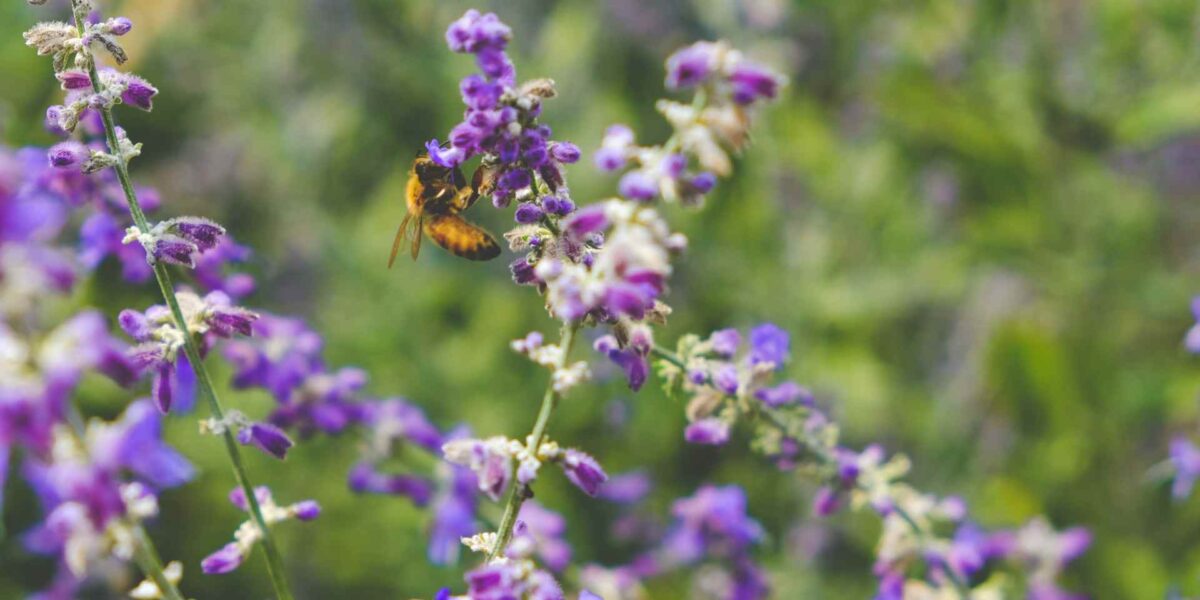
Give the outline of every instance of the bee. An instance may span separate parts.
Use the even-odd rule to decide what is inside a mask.
[[[494,186],[491,169],[481,166],[475,173],[469,186],[460,168],[446,168],[435,163],[424,153],[415,159],[406,189],[407,215],[399,226],[394,240],[388,266],[392,266],[405,240],[411,239],[411,256],[415,260],[419,253],[423,231],[433,242],[457,256],[471,260],[482,261],[494,259],[500,254],[500,246],[489,232],[459,216],[460,212],[472,206],[481,195],[487,195]]]

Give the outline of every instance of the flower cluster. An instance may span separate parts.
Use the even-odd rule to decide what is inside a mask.
[[[751,66],[722,44],[713,56],[712,77],[707,72],[687,85],[702,84],[694,105],[706,113],[684,124],[673,109],[667,116],[683,134],[656,148],[634,148],[632,131],[613,127],[597,159],[612,171],[634,161],[639,169],[626,175],[619,186],[624,199],[610,199],[578,209],[565,192],[565,180],[557,163],[574,162],[580,154],[574,146],[536,141],[524,116],[537,117],[552,86],[538,80],[515,90],[514,68],[504,53],[513,34],[493,15],[470,11],[450,27],[446,36],[452,50],[475,53],[484,76],[465,79],[461,90],[468,106],[467,121],[454,129],[448,151],[434,141],[427,146],[433,160],[451,167],[481,153],[483,166],[497,171],[493,201],[503,206],[514,189],[521,202],[516,211],[517,226],[505,236],[512,250],[526,254],[510,265],[515,283],[536,287],[545,298],[549,313],[564,323],[562,343],[547,345],[537,331],[513,343],[512,348],[553,371],[542,412],[553,409],[555,400],[589,374],[586,362],[567,363],[574,335],[582,325],[604,325],[609,331],[594,343],[596,349],[622,368],[632,389],[641,388],[649,374],[649,357],[655,345],[650,325],[664,322],[671,309],[661,301],[672,271],[671,258],[686,248],[686,238],[673,232],[649,202],[657,198],[682,199],[693,204],[716,185],[715,171],[726,175],[730,169],[711,169],[697,130],[724,125],[708,119],[732,112],[747,126],[750,104],[776,94],[780,79],[768,74],[773,87],[750,97],[743,82]],[[574,485],[594,496],[608,477],[591,456],[576,450],[562,450],[544,435],[544,418],[524,441],[498,436],[485,439],[459,439],[444,445],[445,460],[470,468],[481,493],[498,500],[514,478],[521,488],[512,494],[500,532],[482,532],[465,540],[469,547],[488,553],[492,560],[467,576],[470,598],[562,596],[554,582],[529,561],[532,551],[556,535],[522,534],[539,528],[523,521],[530,485],[544,462],[558,462]],[[736,138],[727,127],[714,134],[735,151],[744,145],[745,130]],[[562,549],[536,554],[555,569]],[[501,130],[486,112],[500,105],[500,122],[518,123]],[[694,156],[707,171],[688,170]],[[545,160],[554,167],[550,172],[538,166]],[[558,532],[552,523],[543,531]]]
[[[752,550],[764,541],[766,535],[760,524],[748,515],[746,494],[740,487],[703,485],[691,496],[675,500],[671,511],[673,519],[661,540],[626,565],[614,567],[587,565],[581,572],[582,585],[609,600],[635,600],[646,597],[643,583],[684,569],[699,567],[692,581],[691,597],[731,600],[749,600],[768,597],[770,588],[764,574],[751,558]]]
[[[547,231],[535,231],[529,239],[547,239],[537,246],[523,242],[513,244],[515,249],[530,249],[527,264],[535,264],[530,280],[544,289],[548,306],[554,316],[566,322],[579,321],[589,316],[600,322],[614,322],[623,317],[639,321],[667,309],[658,307],[657,302],[671,273],[670,257],[686,248],[686,240],[681,234],[672,234],[654,208],[614,199],[584,208],[564,220],[562,234],[558,239],[546,236]]]
[[[367,382],[367,373],[351,366],[329,371],[322,357],[323,338],[298,318],[264,314],[251,325],[252,336],[229,341],[221,347],[223,356],[234,368],[233,385],[239,388],[260,388],[269,392],[278,403],[264,423],[250,423],[239,430],[239,437],[270,453],[281,456],[291,442],[281,430],[293,431],[304,439],[319,432],[335,436],[353,431],[362,435],[362,456],[348,473],[348,486],[356,493],[406,497],[417,506],[431,505],[432,518],[429,549],[430,560],[438,564],[452,564],[458,557],[459,539],[475,532],[476,476],[467,468],[440,463],[432,473],[392,473],[385,465],[411,448],[440,457],[443,442],[466,436],[462,431],[442,432],[430,422],[420,408],[401,398],[375,400],[362,397],[362,389]]]
[[[764,324],[750,329],[747,343],[743,345],[743,335],[734,329],[719,330],[702,340],[695,336],[683,336],[678,343],[678,355],[682,360],[681,366],[664,362],[663,373],[670,384],[678,382],[691,398],[686,409],[690,423],[684,433],[688,442],[703,444],[722,444],[729,440],[729,430],[739,413],[762,408],[781,408],[798,404],[812,406],[813,398],[809,391],[790,379],[771,385],[771,379],[787,362],[790,345],[789,335],[772,324]]]
[[[234,533],[234,540],[204,559],[200,565],[205,574],[226,574],[238,568],[262,538],[262,532],[253,520],[245,520]],[[266,523],[272,525],[288,520],[311,521],[320,515],[320,507],[315,500],[306,500],[282,507],[275,503],[271,492],[266,486],[255,487],[255,495]],[[251,512],[244,491],[240,488],[235,488],[229,495],[230,502],[244,512]]]
[[[149,231],[143,232],[134,224],[127,229],[123,243],[137,242],[141,244],[146,252],[147,259],[152,263],[159,261],[191,267],[195,267],[197,260],[202,253],[217,247],[225,233],[225,228],[207,219],[196,217],[179,217],[158,223]]]
[[[725,176],[732,171],[732,163],[726,150],[740,151],[747,143],[752,111],[756,104],[776,97],[785,79],[766,68],[747,61],[725,42],[699,42],[674,53],[667,61],[666,86],[673,90],[695,90],[695,100],[689,104],[660,99],[657,107],[675,130],[670,142],[663,146],[640,147],[636,145],[634,133],[627,126],[615,125],[608,130],[593,160],[600,169],[614,171],[633,165],[622,177],[619,183],[620,195],[633,200],[649,201],[659,198],[695,206],[716,184],[716,175]],[[695,158],[702,171],[689,171],[689,155]]]
[[[115,422],[89,421],[84,429],[76,429],[72,398],[79,384],[91,374],[100,374],[123,387],[136,383],[140,369],[125,342],[113,335],[101,312],[85,308],[56,320],[64,309],[75,307],[70,298],[81,276],[90,270],[85,258],[58,240],[73,210],[103,204],[108,183],[47,164],[45,152],[32,148],[14,152],[0,147],[0,491],[2,496],[10,460],[18,461],[20,474],[35,492],[46,517],[22,537],[29,551],[54,557],[61,567],[46,594],[72,598],[88,579],[98,581],[118,572],[111,566],[128,562],[138,548],[135,538],[141,522],[157,514],[157,492],[189,482],[194,473],[191,464],[161,440],[162,420],[149,399],[133,401]],[[126,585],[114,578],[109,585]]]
[[[518,598],[525,600],[560,600],[566,597],[551,572],[537,568],[534,557],[554,571],[561,572],[570,564],[572,549],[564,538],[567,523],[563,517],[530,500],[522,505],[511,542],[498,559],[475,569],[467,573],[468,597],[473,600]],[[477,552],[489,552],[497,542],[497,535],[491,531],[462,539],[464,545]],[[578,596],[584,599],[596,597],[585,591]],[[444,590],[438,597],[450,598],[448,590]]]
[[[780,468],[814,475],[822,485],[814,497],[813,510],[818,516],[828,516],[845,507],[872,509],[883,521],[875,569],[880,581],[879,599],[931,598],[973,590],[981,594],[1000,592],[1006,578],[989,569],[1005,563],[1025,572],[1032,588],[1060,594],[1055,579],[1064,566],[1087,548],[1087,531],[1076,528],[1063,533],[1061,545],[1044,540],[1059,539],[1044,521],[1035,520],[1017,532],[986,532],[969,520],[965,503],[957,497],[942,498],[920,492],[903,481],[910,467],[908,459],[899,455],[888,457],[882,447],[874,444],[859,452],[839,444],[839,430],[817,407],[811,392],[789,379],[772,385],[771,376],[784,367],[789,357],[790,336],[776,325],[764,324],[750,329],[747,345],[735,329],[718,330],[704,339],[691,335],[680,338],[676,353],[661,351],[660,371],[670,387],[680,387],[689,394],[687,440],[698,443],[719,444],[728,441],[730,427],[744,416],[756,422],[755,449],[774,459]],[[1001,543],[1043,531],[1042,543]],[[1035,549],[1049,554],[1033,556]]]
[[[127,166],[142,150],[112,118],[112,108],[122,104],[149,111],[159,90],[140,77],[101,66],[107,56],[122,64],[127,58],[117,39],[133,29],[127,18],[101,19],[87,0],[71,0],[72,23],[40,23],[25,34],[26,43],[42,55],[52,56],[55,75],[65,93],[64,103],[47,108],[45,128],[65,139],[47,150],[0,151],[0,254],[25,264],[6,264],[0,278],[6,320],[20,312],[41,314],[35,288],[64,294],[77,276],[93,271],[110,255],[119,258],[125,280],[142,283],[154,275],[163,290],[165,305],[121,313],[120,326],[139,344],[131,349],[110,337],[101,316],[84,311],[44,339],[37,332],[10,346],[21,352],[4,354],[23,366],[21,391],[3,399],[11,419],[2,438],[5,455],[13,444],[27,443],[28,460],[46,462],[45,470],[26,469],[26,476],[52,513],[46,535],[36,535],[39,545],[64,554],[73,573],[81,555],[90,561],[114,558],[126,562],[136,550],[147,579],[130,593],[139,598],[181,597],[174,587],[182,572],[178,565],[163,572],[139,521],[154,512],[154,489],[176,485],[191,477],[190,465],[159,441],[159,411],[190,406],[197,383],[210,388],[206,377],[197,377],[186,356],[203,357],[215,339],[249,333],[255,314],[232,303],[255,287],[250,276],[225,274],[225,265],[246,260],[249,253],[230,239],[221,225],[196,217],[180,217],[153,224],[145,218],[161,204],[153,190],[132,186]],[[120,426],[94,427],[69,435],[76,410],[69,401],[75,380],[83,369],[102,371],[127,386],[145,372],[153,373],[152,399],[131,404]],[[278,430],[233,413],[211,424],[243,442],[280,456],[290,443]],[[203,295],[173,289],[165,264],[189,266]],[[74,212],[81,212],[78,251],[53,248]],[[74,578],[59,577],[49,593],[73,597]],[[81,436],[77,458],[63,459],[73,436]],[[126,509],[120,509],[113,486],[120,486]],[[236,470],[245,478],[236,456],[231,457]],[[221,411],[209,389],[215,412]]]
[[[462,99],[467,108],[464,121],[453,128],[448,137],[449,147],[443,149],[436,138],[427,143],[427,151],[434,162],[446,167],[455,167],[475,156],[482,155],[489,182],[487,190],[496,206],[507,206],[512,199],[528,196],[534,183],[534,173],[553,191],[564,189],[558,205],[529,203],[516,213],[519,221],[532,222],[541,216],[541,211],[570,213],[570,199],[566,197],[561,165],[577,162],[580,150],[571,143],[552,140],[550,127],[538,122],[543,100],[551,98],[556,94],[553,81],[539,78],[517,86],[515,68],[505,51],[513,31],[494,14],[470,10],[446,30],[446,41],[451,51],[474,54],[481,73],[468,76],[460,84]],[[477,180],[475,185],[478,190],[482,182]]]
[[[58,557],[63,568],[55,585],[60,592],[74,589],[101,564],[113,558],[128,562],[133,556],[137,542],[133,528],[142,521],[157,516],[157,491],[183,484],[193,477],[193,466],[161,440],[161,418],[148,400],[139,400],[129,405],[120,419],[110,424],[93,420],[80,436],[63,421],[53,426],[50,452],[30,451],[22,472],[37,494],[46,516],[44,521],[24,535],[26,547],[35,552]]]
[[[529,444],[499,436],[484,440],[474,439],[460,439],[449,442],[442,447],[446,461],[469,468],[477,477],[479,490],[493,500],[498,499],[514,475],[517,482],[528,487],[535,479],[543,463],[553,463],[559,465],[569,481],[590,496],[596,496],[608,476],[591,455],[575,449],[561,449],[556,442],[544,442],[533,452]]]
[[[162,305],[152,306],[143,312],[128,309],[121,312],[119,322],[123,330],[138,343],[129,353],[139,368],[153,373],[152,396],[160,410],[167,413],[177,397],[186,411],[194,400],[195,382],[191,366],[181,353],[188,335],[200,340],[202,352],[210,348],[216,338],[231,338],[234,334],[251,335],[251,325],[258,316],[249,310],[233,305],[229,297],[222,292],[212,292],[202,297],[192,292],[180,290],[176,294],[188,331],[180,331],[170,309]]]

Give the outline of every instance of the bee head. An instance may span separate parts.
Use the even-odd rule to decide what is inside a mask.
[[[452,170],[435,163],[425,154],[420,154],[414,162],[414,171],[422,183],[428,184],[439,181],[444,181],[450,178]]]

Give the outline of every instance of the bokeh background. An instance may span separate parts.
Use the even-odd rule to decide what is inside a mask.
[[[962,493],[985,526],[1010,526],[1043,512],[1059,525],[1087,524],[1097,539],[1065,581],[1100,598],[1156,598],[1173,589],[1200,595],[1200,500],[1176,504],[1145,473],[1165,456],[1168,436],[1196,430],[1200,361],[1181,350],[1190,297],[1200,290],[1200,13],[1194,0],[917,1],[542,1],[482,3],[513,26],[519,77],[554,77],[562,95],[547,105],[543,120],[590,153],[608,123],[628,122],[646,142],[662,140],[668,129],[654,111],[668,52],[695,39],[725,38],[792,78],[785,98],[764,113],[753,145],[702,212],[669,209],[669,217],[692,241],[667,298],[677,310],[659,339],[770,320],[794,333],[792,375],[815,389],[856,447],[877,440],[914,458],[913,482],[939,494]],[[510,283],[504,260],[471,265],[428,246],[418,262],[385,269],[408,164],[425,139],[443,136],[461,115],[456,81],[472,69],[471,59],[446,51],[441,32],[471,4],[454,1],[346,0],[252,1],[114,0],[105,11],[133,18],[129,64],[162,90],[151,114],[120,113],[121,122],[145,147],[134,178],[160,188],[169,214],[211,215],[257,251],[250,268],[262,282],[252,306],[302,315],[326,335],[328,363],[366,367],[372,395],[409,397],[442,426],[465,421],[484,434],[522,434],[531,424],[546,374],[509,350],[506,343],[532,329],[555,330],[535,295]],[[741,484],[751,493],[750,510],[772,534],[760,553],[781,598],[868,598],[875,518],[846,514],[818,524],[809,515],[810,486],[773,468],[737,442],[717,451],[682,444],[683,408],[652,385],[634,398],[617,379],[574,393],[554,420],[555,436],[593,452],[612,473],[644,467],[657,479],[650,506],[664,516],[671,500],[706,482]],[[290,575],[303,598],[408,598],[461,582],[459,568],[433,568],[424,561],[426,514],[400,499],[353,496],[344,484],[357,442],[322,437],[300,445],[282,465],[250,452],[250,472],[285,500],[316,497],[326,509],[319,522],[279,528]],[[226,541],[239,517],[223,499],[233,483],[216,440],[195,435],[195,415],[171,419],[168,437],[204,470],[197,482],[167,494],[152,534],[164,555],[187,562],[184,591],[198,598],[260,598],[269,595],[260,557],[230,576],[201,577],[197,561]],[[37,9],[13,0],[0,3],[0,137],[8,146],[51,144],[40,115],[59,95],[47,62],[22,45],[21,31],[66,9],[60,1]],[[607,533],[615,511],[548,477],[537,490],[543,503],[566,514],[578,561],[618,563],[631,553]],[[25,554],[15,536],[37,516],[31,493],[17,485],[10,488],[0,558],[0,597],[17,597],[46,583],[53,565]],[[85,298],[110,314],[154,301],[154,288],[130,289],[107,264]],[[586,155],[568,174],[578,202],[611,195],[615,181],[592,168]],[[91,414],[115,414],[129,397],[99,380],[84,388],[82,402]],[[225,392],[226,403],[258,416],[270,406],[263,392]],[[502,231],[511,215],[480,205],[472,217]],[[682,597],[683,577],[657,582],[652,597]]]

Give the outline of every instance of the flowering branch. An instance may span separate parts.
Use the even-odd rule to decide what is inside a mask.
[[[487,558],[489,562],[496,559],[511,541],[514,528],[523,503],[533,496],[528,483],[514,486],[508,498],[497,533],[496,541],[488,552]],[[535,423],[531,432],[526,438],[528,448],[540,448],[545,438],[549,421],[561,398],[561,394],[557,389],[552,377],[545,391]],[[559,346],[562,350],[560,358],[553,368],[557,371],[565,368],[579,327],[576,322],[562,326]],[[517,465],[514,463],[512,477],[516,478]]]
[[[90,87],[93,94],[61,109],[57,121],[65,130],[73,129],[83,111],[89,108],[99,111],[108,153],[92,152],[83,164],[84,172],[94,172],[109,167],[115,170],[134,224],[129,238],[142,243],[179,337],[174,343],[181,345],[201,391],[208,399],[213,418],[222,422],[224,414],[189,321],[182,310],[165,262],[174,262],[192,265],[194,255],[213,246],[224,230],[208,222],[186,222],[171,225],[176,231],[172,233],[150,226],[127,172],[129,159],[140,154],[140,145],[131,144],[116,128],[111,108],[119,100],[148,110],[155,89],[136,77],[119,78],[98,69],[90,46],[95,42],[106,48],[120,64],[125,61],[125,53],[112,37],[128,33],[130,25],[127,19],[115,19],[96,25],[88,24],[89,0],[70,0],[75,29],[69,32],[58,24],[42,24],[26,34],[27,43],[37,48],[40,54],[53,54],[57,75],[66,90]],[[282,560],[246,473],[232,428],[225,428],[221,433],[236,478],[248,501],[249,511],[261,537],[269,573],[277,596],[281,600],[290,600],[292,596],[283,572]],[[169,394],[159,390],[170,388],[169,377],[160,373],[155,395],[164,411],[169,405]],[[51,153],[51,162],[57,166],[69,165],[83,158],[68,151]],[[65,69],[72,54],[75,58],[75,70]]]
[[[811,392],[792,381],[774,383],[770,380],[789,358],[790,338],[783,330],[766,323],[750,330],[748,351],[742,352],[742,335],[734,329],[717,330],[704,340],[693,334],[681,337],[676,352],[656,345],[650,352],[659,359],[659,370],[669,390],[680,388],[688,395],[686,441],[717,446],[730,440],[730,427],[746,416],[757,424],[752,448],[772,458],[781,469],[795,471],[821,484],[812,504],[817,516],[829,516],[845,505],[873,510],[883,521],[875,570],[880,579],[878,599],[887,600],[915,597],[956,597],[964,600],[1001,592],[1012,585],[998,568],[988,571],[985,566],[1007,561],[1033,596],[1063,597],[1055,579],[1067,564],[1082,553],[1090,543],[1090,533],[1078,527],[1058,534],[1038,518],[1016,531],[985,532],[969,521],[965,503],[957,497],[940,498],[914,489],[902,479],[911,467],[907,458],[897,455],[888,458],[878,444],[857,452],[839,444],[839,428],[818,409]]]

